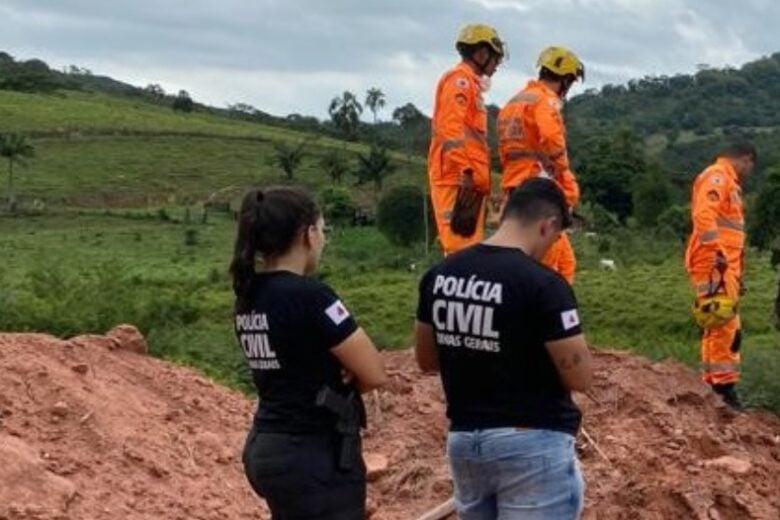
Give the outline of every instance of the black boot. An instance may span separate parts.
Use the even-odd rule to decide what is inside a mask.
[[[738,411],[742,411],[744,408],[738,396],[734,383],[730,383],[726,384],[713,384],[712,387],[715,393],[721,396],[725,403],[734,410]]]

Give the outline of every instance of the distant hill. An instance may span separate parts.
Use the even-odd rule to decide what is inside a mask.
[[[715,69],[703,66],[697,73],[643,78],[629,81],[626,85],[607,85],[599,90],[592,90],[571,99],[567,105],[567,121],[572,140],[579,145],[591,136],[610,132],[616,129],[628,129],[645,140],[649,152],[663,161],[673,171],[690,171],[698,169],[724,143],[737,139],[750,139],[758,143],[764,164],[780,163],[780,52],[770,56],[745,64],[739,68]]]

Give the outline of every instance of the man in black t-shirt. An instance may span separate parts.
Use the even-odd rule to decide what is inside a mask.
[[[459,517],[463,520],[506,518],[578,518],[583,504],[583,481],[573,445],[582,415],[572,400],[570,391],[587,389],[591,379],[590,356],[581,328],[576,300],[569,284],[558,274],[538,262],[571,221],[564,195],[552,181],[535,177],[516,189],[507,203],[497,233],[484,242],[453,254],[427,272],[421,281],[416,328],[416,357],[423,371],[440,371],[446,398],[450,428],[448,450]]]

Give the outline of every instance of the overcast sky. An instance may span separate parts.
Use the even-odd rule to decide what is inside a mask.
[[[197,101],[219,106],[241,101],[276,115],[299,113],[324,117],[329,99],[347,89],[360,93],[375,85],[385,91],[389,108],[379,117],[390,118],[391,108],[410,101],[429,112],[436,78],[456,61],[453,41],[461,24],[482,21],[494,25],[509,44],[511,56],[494,77],[487,101],[501,105],[534,73],[533,65],[540,49],[549,44],[569,45],[585,62],[588,74],[586,88],[643,76],[694,72],[698,64],[736,65],[780,50],[780,0],[73,0],[0,0],[0,48],[20,59],[38,57],[59,68],[73,63],[136,85],[160,83],[168,92],[186,88]]]

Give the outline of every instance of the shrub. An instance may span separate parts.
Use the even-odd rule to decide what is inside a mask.
[[[386,238],[394,244],[406,246],[423,241],[425,236],[424,209],[424,194],[418,186],[401,186],[393,189],[381,199],[378,207],[377,220],[378,228]]]
[[[357,210],[357,206],[353,199],[349,190],[345,188],[337,187],[327,187],[321,191],[319,196],[322,209],[325,217],[328,222],[339,225],[345,225],[351,223],[353,216]]]

